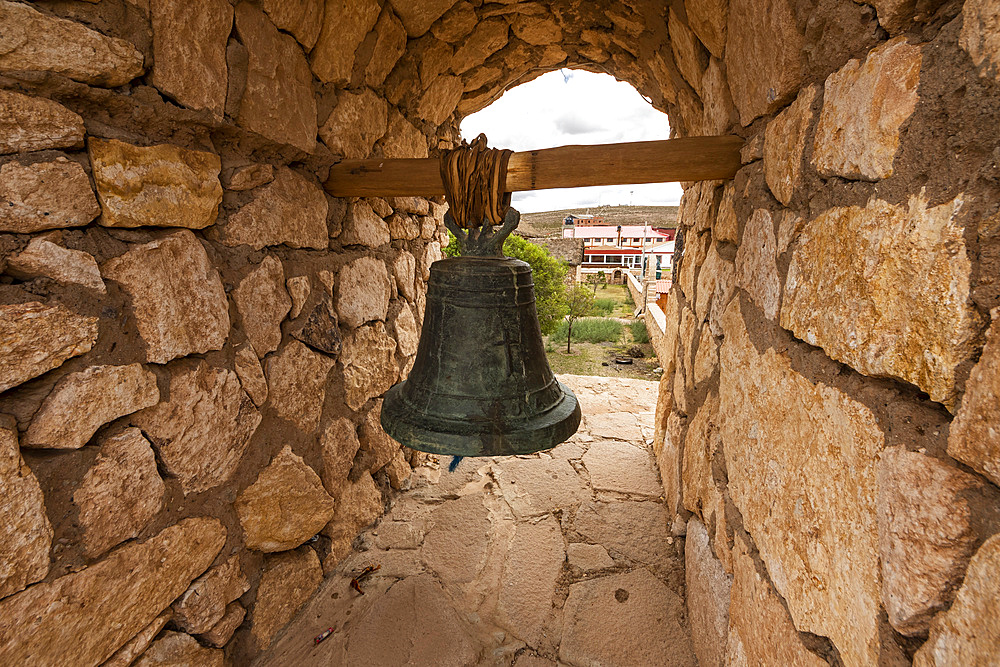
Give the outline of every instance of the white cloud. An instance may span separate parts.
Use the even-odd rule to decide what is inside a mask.
[[[463,137],[470,140],[480,133],[487,134],[490,146],[520,151],[576,144],[583,145],[667,139],[670,135],[667,116],[654,108],[632,87],[608,75],[576,70],[560,70],[543,75],[532,81],[509,90],[498,100],[486,108],[465,118],[461,125]],[[514,205],[523,212],[531,212],[614,204],[677,205],[682,193],[679,183],[558,189],[514,193]]]

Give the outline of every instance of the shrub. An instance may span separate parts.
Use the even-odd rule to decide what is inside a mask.
[[[637,343],[649,343],[650,339],[646,325],[643,320],[638,320],[628,324],[631,331],[633,341]]]
[[[573,339],[578,342],[587,342],[596,343],[617,341],[623,332],[623,325],[616,320],[598,317],[589,317],[577,320],[573,325]],[[551,340],[557,343],[566,342],[569,327],[567,321],[562,321],[552,335]]]
[[[611,315],[615,310],[617,306],[617,301],[613,298],[599,298],[594,301],[594,311],[596,315],[604,317]]]

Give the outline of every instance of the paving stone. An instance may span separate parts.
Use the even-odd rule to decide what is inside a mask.
[[[219,179],[222,159],[215,153],[191,150],[168,144],[140,147],[112,139],[106,140],[91,137],[88,141],[88,149],[102,212],[99,222],[102,226],[131,228],[145,226],[202,228],[215,224],[222,201],[223,190]]]
[[[489,529],[489,515],[481,496],[474,494],[448,501],[432,513],[430,519],[432,526],[425,536],[421,554],[424,563],[436,572],[440,578],[450,582],[468,582],[474,580],[485,565],[487,553]]]
[[[590,501],[579,508],[572,527],[591,542],[600,544],[608,549],[644,564],[663,574],[670,572],[675,566],[667,540],[668,518],[663,504],[651,501],[618,501],[610,502]]]
[[[514,636],[531,646],[538,647],[547,643],[554,647],[558,643],[559,617],[553,610],[553,601],[557,582],[566,556],[562,534],[558,521],[550,514],[536,523],[521,522],[517,524],[503,567],[497,606],[497,618]]]
[[[0,598],[13,594],[42,579],[47,575],[50,567],[49,552],[54,532],[45,511],[44,495],[36,478],[21,456],[18,446],[18,433],[15,419],[8,415],[0,415],[0,494],[5,500],[0,507]]]
[[[559,660],[572,664],[596,664],[645,666],[655,664],[667,667],[697,665],[688,636],[683,627],[684,602],[644,568],[638,568],[632,572],[593,579],[572,585],[563,610],[566,621],[559,650]]]
[[[278,169],[274,181],[254,193],[253,199],[230,217],[221,234],[221,242],[228,246],[248,245],[257,250],[269,246],[282,244],[294,248],[328,249],[329,241],[327,226],[328,203],[322,190],[316,185],[290,169],[283,167]]]
[[[415,526],[411,521],[395,521],[385,520],[378,525],[376,546],[381,549],[398,549],[409,550],[419,548],[423,541],[424,533],[421,527]]]
[[[312,73],[304,54],[294,38],[279,31],[260,10],[247,3],[240,3],[235,9],[235,26],[248,53],[246,83],[237,118],[238,124],[271,140],[291,145],[308,153],[315,149],[317,130],[317,112]]]
[[[201,360],[184,360],[170,366],[169,393],[165,401],[134,414],[129,421],[141,429],[152,442],[167,473],[179,479],[184,494],[199,493],[223,484],[232,476],[246,451],[262,417],[242,388],[237,374],[229,370],[212,366]]]
[[[28,279],[45,276],[64,284],[78,284],[103,294],[107,292],[96,261],[93,256],[85,252],[67,249],[42,238],[36,237],[31,240],[26,249],[16,255],[8,257],[5,272],[16,277]]]
[[[541,458],[520,459],[506,457],[497,460],[493,468],[502,495],[518,517],[537,516],[571,508],[580,504],[588,495],[586,485],[574,468],[565,459]]]
[[[259,474],[255,482],[239,494],[234,504],[246,537],[246,548],[267,552],[283,551],[295,548],[320,531],[334,515],[335,502],[324,489],[318,475],[286,445]]]
[[[37,584],[19,594],[0,600],[0,616],[9,622],[0,625],[0,663],[14,665],[35,664],[38,656],[56,656],[67,664],[100,664],[157,618],[164,609],[186,589],[189,583],[210,565],[225,543],[226,531],[217,519],[188,517],[144,542],[128,544],[116,550],[104,560],[46,583]],[[89,604],[81,605],[78,600],[88,600]],[[45,609],[46,613],[39,616],[38,609]],[[23,631],[30,622],[31,632]]]
[[[153,85],[184,106],[196,109],[208,109],[220,120],[225,109],[228,81],[226,50],[233,23],[233,7],[227,0],[208,0],[192,5],[181,0],[159,0],[149,4],[153,35],[153,65],[151,78]]]
[[[123,366],[93,366],[81,371],[69,374],[60,379],[34,416],[24,436],[23,446],[52,449],[77,449],[86,445],[100,427],[116,419],[156,404],[159,400],[156,376],[139,363]]]
[[[77,22],[42,13],[25,4],[3,1],[0,5],[0,22],[12,35],[20,35],[21,39],[8,43],[0,56],[0,70],[36,70],[64,75],[74,80],[98,86],[111,87],[121,86],[143,73],[143,56],[133,45],[124,40],[106,36]]]
[[[138,330],[146,347],[146,360],[155,363],[165,363],[175,358],[222,348],[230,329],[228,303],[218,271],[211,263],[204,248],[191,231],[181,230],[152,242],[134,247],[123,255],[102,264],[103,276],[118,283],[131,300]]]
[[[631,413],[614,411],[602,414],[587,414],[584,419],[586,429],[594,438],[603,438],[626,441],[642,441],[642,434],[635,416]]]
[[[587,452],[583,457],[583,462],[589,472],[591,483],[594,489],[599,491],[604,490],[636,495],[659,497],[663,492],[649,451],[630,444],[605,441],[598,441],[589,445]]]
[[[82,166],[63,157],[50,161],[23,165],[16,161],[7,162],[0,167],[0,231],[19,233],[29,233],[51,229],[84,226],[98,216],[100,209],[89,180]]]
[[[280,325],[291,309],[292,302],[285,288],[285,280],[283,266],[280,260],[269,255],[242,279],[232,294],[243,323],[243,328],[253,348],[260,359],[279,347],[282,335]]]
[[[603,546],[583,543],[570,543],[567,548],[567,555],[569,564],[579,568],[586,572],[613,567],[615,563]]]
[[[0,90],[0,154],[28,152],[59,148],[78,148],[83,146],[85,128],[81,117],[58,103],[42,97],[34,97],[7,90]]]
[[[73,502],[78,507],[79,523],[84,533],[83,539],[87,555],[92,558],[101,554],[125,540],[138,536],[162,508],[165,486],[158,472],[154,453],[149,443],[137,428],[129,428],[117,435],[105,438],[101,441],[99,454],[73,495]]]

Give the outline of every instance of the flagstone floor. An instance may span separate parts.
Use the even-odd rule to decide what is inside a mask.
[[[354,543],[362,549],[345,559],[259,661],[260,665],[355,665],[373,667],[396,665],[503,665],[516,667],[617,665],[666,666],[695,665],[683,598],[683,542],[670,537],[657,469],[650,448],[657,391],[656,382],[584,376],[561,376],[580,399],[585,421],[574,438],[547,453],[516,457],[463,459],[455,473],[447,470],[448,459],[415,470],[410,490],[397,496],[390,511]],[[370,564],[380,568],[363,583],[363,596],[350,588],[350,580]],[[312,638],[331,626],[335,632],[317,647]]]

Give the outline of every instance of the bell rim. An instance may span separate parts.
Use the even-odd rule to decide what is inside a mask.
[[[452,427],[450,431],[434,429],[410,419],[412,411],[407,409],[404,394],[406,381],[396,384],[385,394],[380,419],[383,429],[391,437],[401,444],[415,450],[438,455],[472,456],[495,456],[528,454],[553,448],[576,433],[582,418],[579,402],[574,393],[564,384],[555,380],[563,396],[544,412],[522,420],[512,420],[505,425],[505,430],[498,432],[493,422],[484,420],[478,423],[438,417],[438,425]]]

